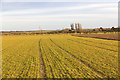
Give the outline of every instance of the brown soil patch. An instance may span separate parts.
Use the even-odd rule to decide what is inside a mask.
[[[120,42],[120,38],[118,36],[120,35],[117,33],[112,33],[110,34],[73,34],[72,36],[84,37],[97,38],[103,39],[114,40],[119,40]]]

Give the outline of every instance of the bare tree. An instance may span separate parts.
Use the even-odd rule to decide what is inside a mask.
[[[81,32],[82,31],[82,27],[80,23],[78,23],[78,32]]]
[[[78,30],[78,24],[76,22],[75,25],[76,33]]]
[[[71,24],[71,30],[74,30],[74,24]]]

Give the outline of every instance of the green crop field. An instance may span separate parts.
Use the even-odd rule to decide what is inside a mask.
[[[50,35],[46,34],[44,35],[6,35],[8,36],[3,35],[2,38],[2,78],[117,78],[118,74],[118,41],[112,40],[99,39],[91,38],[80,37],[72,36],[68,34],[54,34]]]

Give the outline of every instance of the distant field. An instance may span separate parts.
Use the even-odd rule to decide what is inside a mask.
[[[52,30],[50,31],[18,31],[14,32],[16,31],[11,32],[13,31],[9,32],[3,32],[0,34],[5,35],[32,35],[41,34],[45,34],[49,32],[52,32]]]
[[[120,40],[118,36],[119,33],[112,33],[110,34],[73,34],[73,36],[84,37],[99,38],[103,39],[116,40]]]
[[[99,39],[91,38],[80,37],[72,36],[68,34],[59,34],[49,35],[45,34],[47,35],[12,35],[2,36],[2,77],[5,78],[116,78],[118,75],[118,41],[112,40]]]

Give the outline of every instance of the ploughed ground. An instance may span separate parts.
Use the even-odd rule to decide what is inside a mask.
[[[120,33],[113,33],[107,34],[108,33],[104,34],[73,34],[72,36],[84,37],[97,38],[103,39],[114,40],[119,40],[120,42],[120,36],[119,38]]]

